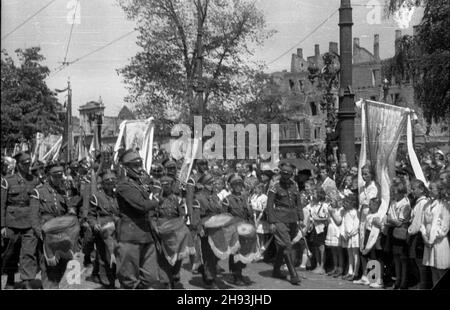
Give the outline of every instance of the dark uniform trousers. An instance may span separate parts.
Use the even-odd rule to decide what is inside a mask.
[[[31,220],[30,195],[39,182],[37,178],[31,177],[25,179],[17,174],[4,177],[1,183],[1,227],[7,228],[7,237],[9,240],[8,244],[2,256],[2,273],[7,273],[10,284],[14,281],[14,275],[19,266],[20,277],[22,281],[34,280],[38,271],[38,262],[36,256],[36,249],[38,241],[37,237],[32,229]]]
[[[35,192],[31,197],[31,206],[33,217],[33,229],[38,233],[36,234],[41,235],[43,224],[53,218],[75,213],[74,209],[72,208],[68,199],[64,197],[57,191],[48,184],[45,184],[40,186],[36,187]],[[52,289],[59,288],[59,284],[63,277],[66,270],[67,264],[73,257],[71,252],[65,252],[55,251],[54,256],[59,259],[55,267],[48,264],[44,254],[44,244],[40,240],[38,250],[41,272],[41,278],[43,289]],[[73,243],[77,242],[73,239]]]
[[[116,276],[116,269],[114,265],[111,266],[111,259],[117,242],[112,234],[104,236],[102,232],[93,230],[96,223],[102,226],[109,222],[115,222],[115,216],[117,216],[119,211],[116,198],[108,196],[103,190],[100,190],[91,196],[90,200],[88,216],[88,222],[91,229],[96,250],[96,258],[94,262],[93,275],[98,275],[102,284],[106,286],[114,287]]]
[[[148,288],[157,282],[157,274],[158,270],[155,245],[154,239],[152,235],[150,221],[150,213],[154,211],[158,203],[154,200],[149,200],[149,193],[136,181],[128,177],[125,177],[118,181],[116,188],[116,195],[120,213],[120,219],[118,222],[117,233],[118,245],[115,250],[117,265],[117,276],[122,288],[128,289],[143,288]]]
[[[159,225],[172,219],[180,218],[180,217],[184,218],[186,214],[184,207],[181,203],[181,198],[177,193],[173,193],[167,196],[162,199],[156,211],[157,218],[155,220],[155,224]],[[182,260],[178,260],[173,266],[167,261],[167,259],[162,250],[162,245],[160,245],[160,241],[159,236],[156,236],[158,244],[157,253],[158,272],[159,276],[160,282],[168,284],[173,288],[176,282],[179,282],[180,278],[180,271],[182,263]]]
[[[268,221],[275,226],[275,230],[273,234],[276,247],[276,254],[274,266],[274,271],[278,272],[282,264],[284,259],[291,275],[297,277],[293,264],[293,256],[292,240],[297,234],[299,229],[297,222],[303,220],[303,212],[301,208],[300,193],[297,184],[290,179],[285,185],[277,182],[269,189],[267,206],[266,211],[268,215]]]
[[[203,280],[206,284],[210,284],[216,279],[217,275],[217,264],[219,260],[212,250],[208,240],[208,235],[202,236],[199,235],[200,239],[201,252],[202,256],[202,264],[201,268]],[[210,216],[222,213],[223,209],[221,204],[217,196],[212,194],[204,193],[199,193],[196,198],[197,201],[200,207],[200,219],[202,220]],[[202,225],[200,222],[198,226]]]
[[[248,208],[247,203],[247,196],[243,195],[238,195],[231,194],[225,198],[222,204],[224,209],[225,210],[232,215],[244,221],[250,222],[252,216],[251,212]],[[238,276],[242,276],[242,271],[247,265],[239,261],[237,262],[234,261],[234,255],[229,255],[229,269],[234,275]]]

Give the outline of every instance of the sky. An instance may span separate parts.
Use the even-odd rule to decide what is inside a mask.
[[[73,115],[79,116],[78,107],[92,100],[97,101],[101,97],[105,107],[105,116],[116,116],[125,103],[124,98],[127,94],[126,86],[116,70],[126,65],[139,50],[136,44],[137,32],[133,32],[109,46],[88,56],[88,54],[130,32],[136,27],[135,23],[126,19],[124,12],[117,4],[115,0],[79,0],[78,5],[76,0],[1,0],[1,48],[14,55],[14,49],[39,46],[46,59],[44,63],[52,72],[45,82],[52,89],[66,87],[69,78],[72,90]],[[321,53],[327,52],[329,41],[339,42],[338,13],[332,14],[339,8],[340,0],[256,0],[258,8],[263,11],[268,28],[277,32],[255,51],[254,60],[263,61],[268,65],[266,71],[271,72],[290,69],[291,54],[296,52],[296,48],[303,48],[304,58],[314,55],[314,45],[319,43]],[[383,9],[384,0],[352,0],[353,10],[353,37],[360,37],[360,45],[372,52],[374,34],[380,34],[380,55],[382,59],[393,56],[395,32],[401,25],[403,34],[412,34],[412,26],[420,22],[424,10],[416,9],[409,23],[401,24],[392,19],[385,19]],[[82,59],[56,73],[65,57],[67,51],[66,59],[70,62],[82,56]],[[16,27],[44,7],[45,8],[21,27],[8,35]],[[324,24],[308,38],[303,39],[327,18],[332,15]],[[64,94],[59,94],[60,103],[65,101]],[[73,20],[76,6],[75,25],[68,22]],[[67,49],[71,28],[72,35]]]

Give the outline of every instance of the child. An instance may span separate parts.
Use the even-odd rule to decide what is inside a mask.
[[[373,288],[383,288],[382,272],[384,268],[383,260],[382,259],[383,255],[382,250],[380,243],[380,235],[375,244],[369,252],[365,254],[361,254],[361,264],[363,272],[363,275],[360,280],[353,282],[358,284],[369,285]],[[373,226],[380,228],[382,228],[381,221],[376,215],[381,204],[381,201],[379,197],[373,197],[369,202],[369,207],[368,214],[364,226],[365,231],[364,232],[363,248],[367,247],[366,246]],[[371,284],[367,276],[368,275],[367,264],[369,260],[377,260],[380,264],[380,269],[381,273],[378,278],[377,281]]]
[[[324,263],[325,265],[325,240],[327,232],[328,216],[328,212],[329,204],[325,202],[326,198],[325,191],[321,187],[317,187],[313,193],[313,198],[311,202],[311,218],[313,222],[312,239],[313,239],[314,253],[316,261],[316,267],[313,271],[313,273],[321,274],[325,274]]]
[[[343,260],[342,241],[340,237],[341,233],[342,219],[343,210],[341,201],[337,197],[338,193],[336,193],[336,197],[331,199],[332,201],[330,202],[331,208],[328,209],[329,217],[327,233],[325,244],[331,251],[333,260],[333,269],[326,275],[331,276],[336,278],[342,276],[343,270]]]
[[[394,263],[394,267],[396,280],[395,279],[394,289],[407,289],[408,283],[408,262],[409,256],[407,242],[407,232],[408,224],[410,220],[411,210],[409,199],[407,197],[407,188],[402,182],[397,184],[393,188],[391,197],[391,204],[389,208],[387,217],[386,224],[394,228],[390,231],[392,243],[392,251]]]
[[[266,214],[264,213],[267,203],[267,195],[264,193],[265,185],[264,183],[259,183],[255,188],[255,192],[250,199],[250,203],[252,207],[256,230],[261,253],[263,253],[265,250],[266,237],[269,232],[269,226],[264,216]]]
[[[360,223],[357,210],[358,208],[357,198],[356,195],[349,195],[344,198],[343,203],[343,210],[341,230],[341,240],[343,248],[347,249],[348,257],[348,273],[341,278],[345,280],[353,281],[357,272],[359,268],[359,227]]]

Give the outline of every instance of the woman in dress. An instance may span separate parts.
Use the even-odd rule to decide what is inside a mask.
[[[449,204],[443,199],[445,194],[445,189],[442,182],[438,181],[430,183],[430,194],[431,202],[424,206],[422,224],[420,229],[425,245],[423,257],[423,265],[431,267],[433,286],[434,286],[450,267],[450,247],[448,239],[448,235],[450,223],[450,219]]]

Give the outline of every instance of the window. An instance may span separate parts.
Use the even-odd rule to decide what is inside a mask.
[[[394,104],[398,104],[400,101],[400,94],[396,93],[398,94],[395,94],[395,99]]]
[[[377,81],[378,81],[379,75],[380,70],[376,69],[374,70],[372,70],[372,86],[375,86]]]
[[[288,130],[288,136],[287,134],[288,139],[297,139],[297,128],[295,122],[294,124],[290,124]]]
[[[317,114],[317,107],[315,103],[316,102],[310,102],[310,107],[312,116],[316,116]]]
[[[304,90],[304,85],[302,80],[299,80],[299,87],[301,92],[305,91]]]
[[[295,85],[293,80],[290,79],[289,82],[290,90],[292,91],[293,90]]]
[[[316,127],[318,128],[315,128],[314,133],[314,139],[320,139],[320,127]]]
[[[370,96],[370,100],[376,101],[374,100],[376,100],[376,96]]]

